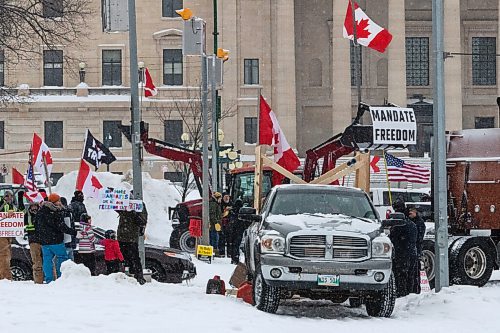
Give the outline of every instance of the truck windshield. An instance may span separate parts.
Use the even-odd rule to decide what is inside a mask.
[[[233,200],[240,199],[246,204],[251,207],[253,206],[254,196],[254,173],[252,172],[250,173],[246,173],[236,174],[233,185],[233,191],[232,196]],[[264,172],[263,176],[262,195],[264,197],[268,194],[272,187],[271,182],[271,172]]]
[[[363,193],[359,193],[327,190],[323,191],[277,191],[270,210],[270,214],[277,215],[314,214],[341,214],[365,218],[375,219],[376,215],[368,199]]]

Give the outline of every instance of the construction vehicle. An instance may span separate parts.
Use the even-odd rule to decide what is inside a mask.
[[[449,133],[447,139],[447,173],[448,187],[449,265],[450,283],[455,284],[462,284],[480,286],[485,285],[490,278],[493,270],[499,268],[500,236],[500,170],[500,128],[474,129],[458,131]],[[428,276],[431,287],[434,285],[435,267],[434,236],[429,234],[430,238],[425,240],[423,246],[423,260]]]

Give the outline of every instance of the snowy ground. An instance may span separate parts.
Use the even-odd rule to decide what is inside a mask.
[[[369,318],[363,308],[356,309],[321,301],[287,301],[278,311],[277,315],[266,314],[235,298],[205,294],[206,280],[216,274],[221,275],[227,282],[234,266],[225,259],[218,259],[211,265],[196,261],[199,274],[190,284],[172,285],[153,282],[142,287],[120,273],[109,276],[90,277],[87,269],[72,263],[63,266],[63,277],[50,285],[35,285],[30,282],[16,282],[0,281],[0,298],[2,305],[0,316],[0,332],[23,332],[56,333],[97,331],[106,333],[115,332],[262,332],[271,331],[288,332],[407,332],[499,332],[498,310],[500,306],[500,275],[497,271],[491,281],[483,288],[459,286],[449,288],[438,294],[411,295],[397,301],[394,316],[389,319]]]

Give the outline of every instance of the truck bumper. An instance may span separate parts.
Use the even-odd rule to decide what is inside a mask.
[[[314,290],[326,289],[324,290],[368,291],[379,290],[383,289],[390,279],[392,263],[390,259],[371,259],[361,262],[346,262],[318,261],[298,260],[293,258],[277,255],[262,255],[260,259],[262,275],[268,285],[279,287],[284,287],[291,290],[299,290],[303,289]],[[340,279],[339,286],[318,286],[318,275],[339,275]],[[270,271],[276,273],[278,269],[281,273],[279,277],[273,276]],[[383,279],[380,279],[381,275],[377,273],[383,273]],[[376,274],[380,281],[375,280]]]

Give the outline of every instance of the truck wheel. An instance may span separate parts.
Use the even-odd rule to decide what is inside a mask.
[[[366,299],[366,309],[369,316],[376,317],[385,317],[387,318],[391,316],[394,309],[396,297],[396,288],[393,276],[391,275],[390,279],[384,289],[373,296],[373,297]]]
[[[349,306],[352,308],[360,308],[362,306],[363,302],[364,301],[360,298],[356,297],[350,297],[349,300]]]
[[[280,302],[280,289],[276,287],[272,287],[267,285],[259,269],[255,273],[253,284],[253,289],[254,303],[257,308],[262,311],[270,313],[276,313]]]
[[[182,250],[182,251],[190,253],[194,253],[195,249],[196,239],[190,235],[189,231],[187,227],[178,227],[173,230],[170,237],[170,247]]]
[[[434,289],[435,285],[435,247],[434,242],[430,241],[424,241],[422,248],[422,260],[429,284],[431,289]]]
[[[494,256],[491,248],[485,239],[477,237],[475,238],[471,238],[460,244],[455,248],[453,248],[450,254],[450,260],[451,280],[455,284],[479,286],[480,287],[485,285],[490,279],[493,269],[493,264]]]

